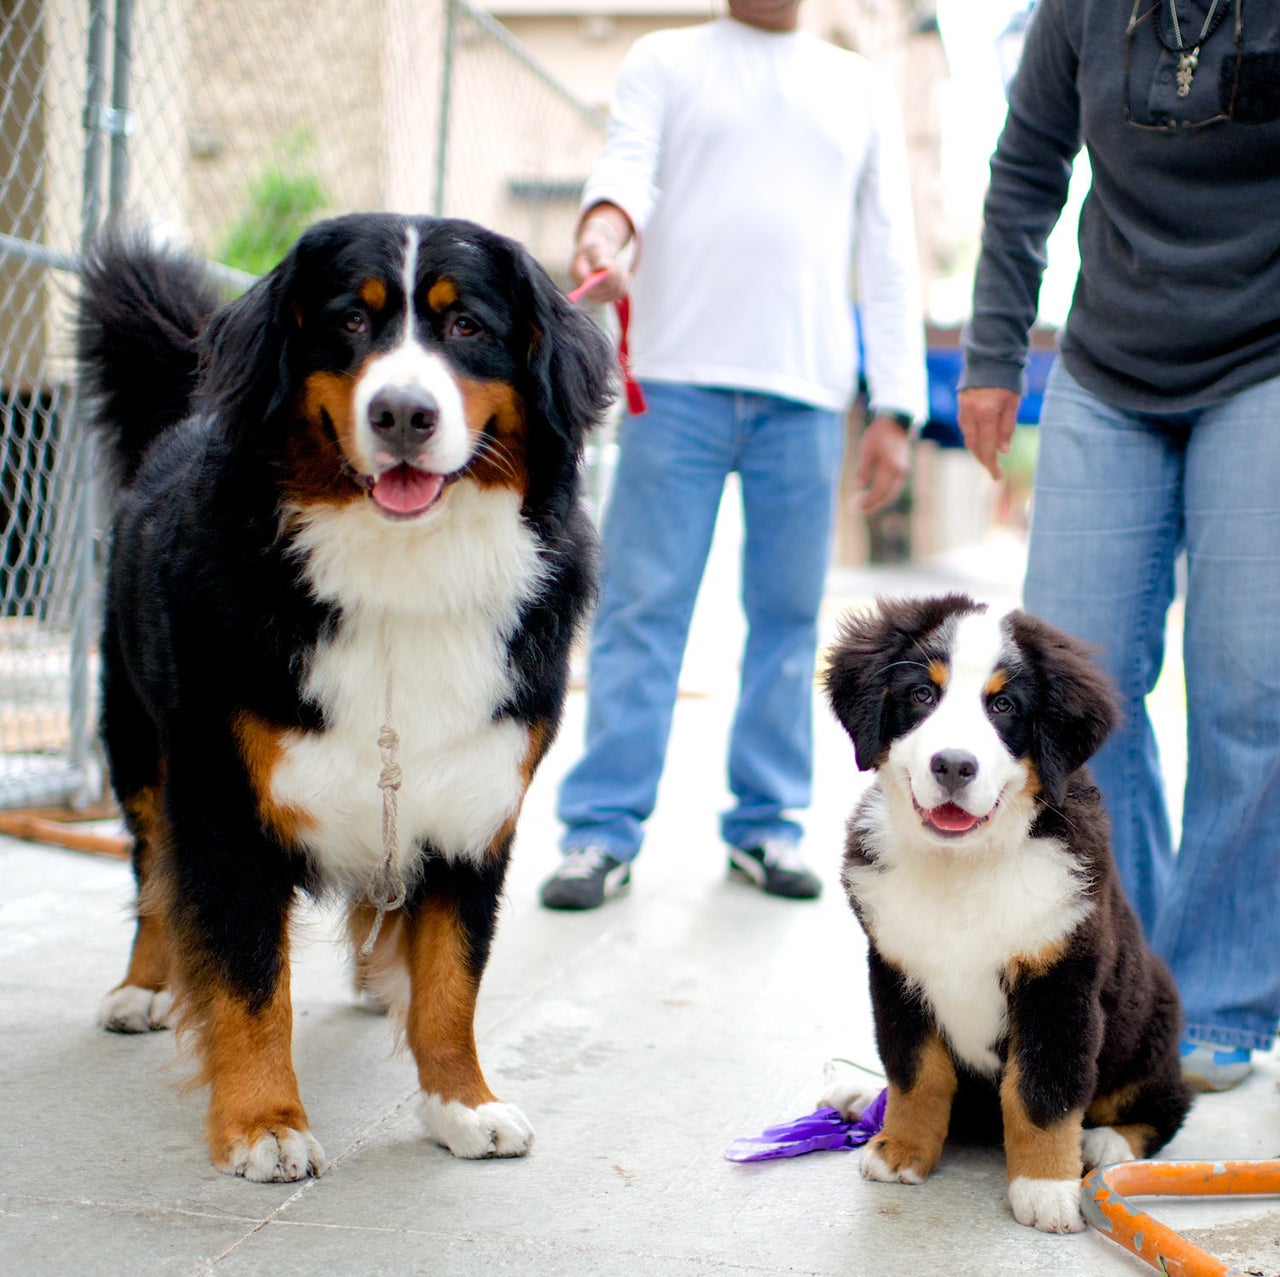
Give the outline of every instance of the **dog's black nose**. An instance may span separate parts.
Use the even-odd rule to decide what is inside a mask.
[[[379,391],[369,403],[368,414],[369,424],[379,444],[404,457],[411,456],[433,433],[439,421],[439,404],[431,393],[420,387],[390,386]]]
[[[930,769],[937,782],[949,793],[954,793],[974,778],[978,774],[979,766],[977,758],[967,751],[952,749],[936,752],[930,760]]]

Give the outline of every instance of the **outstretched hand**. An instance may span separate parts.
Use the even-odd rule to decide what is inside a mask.
[[[860,490],[856,498],[857,509],[864,514],[870,514],[890,504],[900,493],[906,481],[910,466],[911,444],[909,435],[893,417],[876,417],[869,423],[860,440],[855,477]]]
[[[966,446],[994,479],[999,480],[1002,474],[998,456],[1009,452],[1016,423],[1020,396],[1018,392],[998,387],[969,387],[958,392],[958,421]]]
[[[600,275],[582,294],[582,300],[600,304],[616,301],[627,294],[630,284],[630,272],[618,259],[625,241],[614,219],[590,214],[580,227],[570,263],[570,275],[575,284],[581,285],[589,276]]]

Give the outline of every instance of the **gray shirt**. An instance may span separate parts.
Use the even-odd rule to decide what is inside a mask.
[[[1130,27],[1131,0],[1039,0],[1011,92],[1008,117],[992,161],[972,316],[963,336],[966,364],[961,385],[1020,389],[1043,270],[1045,242],[1065,202],[1073,158],[1083,143],[1092,167],[1092,185],[1082,207],[1079,230],[1080,269],[1071,308],[1060,339],[1061,356],[1071,374],[1091,392],[1122,409],[1170,413],[1199,408],[1280,373],[1280,5],[1271,0],[1219,0],[1186,96],[1177,94],[1178,53],[1168,0],[1139,0]],[[1177,9],[1183,45],[1193,49],[1213,0],[1181,0]],[[1229,111],[1232,117],[1188,128]]]

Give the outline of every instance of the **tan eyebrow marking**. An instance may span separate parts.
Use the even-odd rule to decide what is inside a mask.
[[[380,311],[386,305],[387,297],[387,289],[385,284],[380,280],[372,278],[363,283],[358,291],[358,296],[371,310]]]
[[[936,658],[929,662],[927,669],[928,675],[931,681],[940,688],[944,688],[949,680],[950,671],[946,664]]]
[[[443,278],[436,281],[429,290],[427,298],[428,304],[432,310],[438,313],[442,312],[449,306],[457,301],[458,295],[456,287],[452,281]]]

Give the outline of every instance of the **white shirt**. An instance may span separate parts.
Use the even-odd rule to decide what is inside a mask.
[[[860,56],[801,32],[769,33],[724,17],[696,27],[653,32],[634,43],[619,72],[606,147],[584,190],[583,208],[607,200],[624,209],[637,231],[638,253],[632,290],[630,361],[637,378],[762,391],[842,411],[855,391],[859,369],[851,300],[855,268],[871,403],[923,417],[926,407],[923,324],[906,152],[895,94],[887,76]]]

